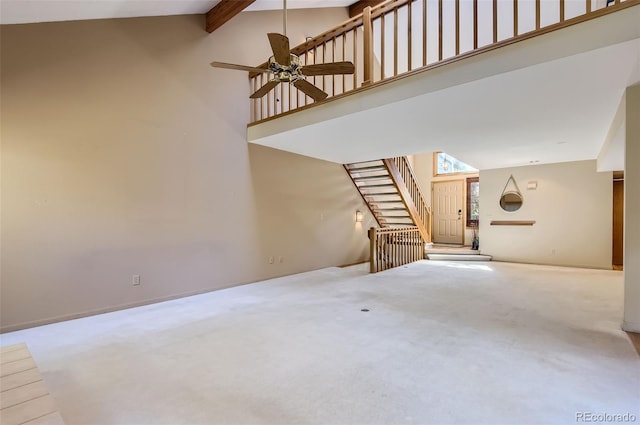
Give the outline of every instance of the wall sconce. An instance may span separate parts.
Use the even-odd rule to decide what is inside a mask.
[[[358,222],[362,222],[363,220],[363,213],[359,210],[357,210],[355,214],[355,221]]]

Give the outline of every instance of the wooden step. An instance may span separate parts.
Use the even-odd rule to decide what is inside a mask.
[[[377,166],[373,166],[353,167],[349,166],[348,168],[350,172],[361,172],[382,171],[387,169],[382,165],[375,165]]]
[[[379,196],[392,195],[396,195],[396,193],[392,192],[366,192],[368,193],[363,193],[364,195],[371,196]],[[374,204],[378,201],[372,203],[374,203]]]
[[[370,200],[369,203],[372,204],[372,207],[375,207],[376,204],[381,204],[398,203],[402,203],[402,200]],[[397,195],[393,193],[389,193],[387,194],[382,194],[385,195]],[[373,195],[371,194],[366,194],[369,195]]]
[[[390,211],[389,210],[385,211],[374,209],[377,213],[390,217],[410,217],[410,215],[407,210],[402,209]]]
[[[424,251],[428,254],[436,254],[457,255],[479,255],[481,251],[476,250],[461,248],[428,248]]]
[[[384,187],[374,188],[365,186],[358,189],[361,189],[361,193],[365,196],[385,196],[383,195],[392,196],[399,196],[398,190],[393,190],[389,187]]]
[[[391,177],[388,175],[375,175],[373,176],[354,177],[353,180],[355,181],[368,181],[387,180],[391,180]]]
[[[363,185],[358,185],[359,190],[360,189],[375,188],[380,188],[384,187],[389,188],[395,188],[395,186],[393,183],[389,183],[387,184],[381,184]]]
[[[374,206],[376,205],[372,205],[376,211],[407,211],[405,207],[401,207],[385,208],[378,208]],[[397,201],[400,202],[402,201]]]
[[[381,190],[379,187],[376,191],[366,192],[362,191],[363,195],[368,196],[391,196],[395,195],[398,196],[398,193],[393,191],[380,191]],[[375,201],[371,203],[374,203],[378,201]],[[384,190],[384,188],[382,188],[382,190]]]
[[[453,254],[431,254],[427,254],[428,260],[445,261],[491,261],[492,257],[489,255],[477,254],[473,255],[463,254],[459,255]]]
[[[392,218],[410,218],[410,215],[406,210],[390,211],[383,212],[378,210],[375,210],[376,214],[377,214],[381,216]]]

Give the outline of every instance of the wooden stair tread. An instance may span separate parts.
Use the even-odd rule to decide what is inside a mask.
[[[364,193],[364,195],[369,196],[385,196],[394,195],[398,196],[398,193],[396,192],[380,192],[381,188],[373,188],[377,191],[372,192],[368,192]]]
[[[382,210],[374,210],[378,213],[385,216],[390,217],[410,217],[409,211],[403,210],[386,211]]]
[[[363,172],[380,171],[384,170],[386,171],[385,167],[382,165],[378,165],[374,166],[371,166],[347,168],[350,170],[348,171],[357,172]]]
[[[491,261],[493,256],[481,254],[438,254],[430,253],[426,255],[429,260],[448,261]]]
[[[387,180],[391,180],[391,178],[388,174],[385,174],[381,175],[368,176],[354,177],[353,180],[355,181],[366,181]]]
[[[365,165],[361,167],[355,167],[349,166],[349,171],[361,171],[366,170],[370,171],[377,170],[386,170],[386,168],[381,164],[377,165]]]
[[[455,255],[478,255],[482,253],[478,250],[474,250],[470,248],[463,247],[461,248],[429,248],[425,249],[425,254],[434,254]]]
[[[395,185],[392,183],[387,183],[383,184],[374,184],[368,185],[364,184],[362,185],[358,185],[358,188],[364,188],[362,189],[371,188],[382,187],[395,188]]]

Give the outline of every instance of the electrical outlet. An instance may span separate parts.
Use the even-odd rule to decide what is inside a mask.
[[[135,273],[132,277],[132,285],[135,286],[139,286],[141,283],[141,279],[140,275],[136,274]]]
[[[279,263],[283,263],[284,261],[284,260],[283,256],[279,256]]]
[[[269,264],[273,264],[274,262],[274,257],[270,256],[268,260]]]

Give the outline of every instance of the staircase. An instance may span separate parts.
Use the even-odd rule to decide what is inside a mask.
[[[402,227],[415,226],[406,206],[403,202],[400,193],[389,172],[381,160],[351,164],[345,166],[358,190],[376,219],[380,227]]]
[[[348,164],[345,167],[356,187],[381,228],[396,228],[417,227],[425,242],[430,242],[430,212],[419,189],[415,177],[406,157],[393,158]]]
[[[405,156],[386,159],[347,164],[344,167],[378,223],[379,228],[371,228],[368,233],[370,244],[370,272],[375,273],[424,259],[425,243],[430,242],[431,214],[418,185],[412,169]]]

